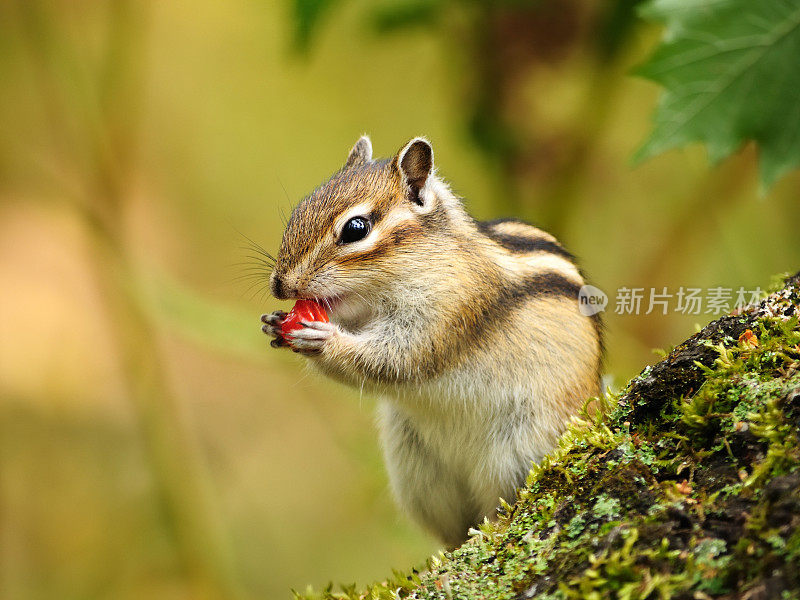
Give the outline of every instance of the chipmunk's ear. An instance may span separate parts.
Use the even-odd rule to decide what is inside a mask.
[[[408,142],[398,153],[393,161],[393,165],[402,177],[404,182],[408,187],[409,198],[421,207],[424,203],[420,193],[433,169],[433,153],[431,145],[425,138],[417,137]]]
[[[364,164],[372,160],[372,145],[370,139],[367,135],[363,135],[355,144],[348,155],[345,166],[348,167]]]

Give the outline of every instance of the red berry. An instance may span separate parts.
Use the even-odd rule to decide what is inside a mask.
[[[306,300],[302,299],[297,301],[292,309],[281,323],[281,333],[285,335],[290,332],[302,328],[301,321],[313,321],[328,322],[329,320],[326,312],[323,307],[313,300]]]

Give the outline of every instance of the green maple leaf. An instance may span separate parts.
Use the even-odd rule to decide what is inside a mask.
[[[652,0],[643,7],[642,14],[645,18],[664,22],[666,30],[663,41],[646,64],[639,69],[639,74],[664,86],[665,90],[655,114],[653,132],[633,158],[638,161],[672,148],[698,141],[705,143],[713,164],[736,151],[748,140],[756,141],[760,152],[761,182],[764,190],[787,171],[800,165],[800,0]]]

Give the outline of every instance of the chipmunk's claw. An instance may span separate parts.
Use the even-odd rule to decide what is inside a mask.
[[[263,333],[276,339],[270,340],[270,345],[275,348],[285,347],[289,346],[281,331],[281,325],[288,313],[279,310],[272,313],[262,315],[261,318],[262,325],[261,329]]]
[[[263,314],[261,317],[261,322],[266,324],[273,325],[279,324],[281,322],[286,318],[287,314],[286,312],[279,310],[268,314]]]

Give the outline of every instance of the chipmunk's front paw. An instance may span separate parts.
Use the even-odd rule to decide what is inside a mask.
[[[303,328],[293,330],[286,334],[289,345],[293,351],[308,355],[316,355],[321,353],[326,343],[328,342],[339,333],[339,329],[337,325],[329,322],[315,321],[302,321]]]
[[[261,315],[262,330],[265,334],[274,338],[270,343],[271,346],[277,348],[289,346],[281,331],[281,324],[288,314],[281,310],[268,314]]]

